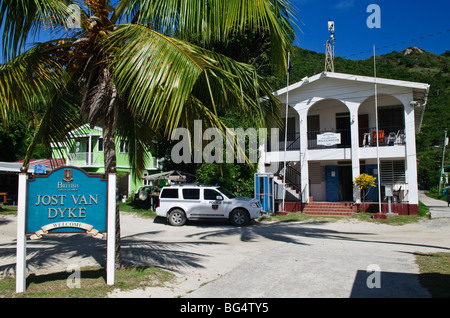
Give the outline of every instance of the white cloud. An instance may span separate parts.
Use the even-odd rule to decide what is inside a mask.
[[[355,1],[353,0],[342,0],[334,7],[337,9],[345,9],[352,8],[354,5]]]

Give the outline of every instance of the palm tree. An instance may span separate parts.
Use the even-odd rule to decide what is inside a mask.
[[[267,34],[271,44],[271,59],[274,70],[282,72],[286,69],[286,54],[290,41],[292,12],[288,0],[83,0],[0,0],[0,20],[3,25],[3,57],[9,61],[0,66],[0,111],[3,122],[7,124],[24,111],[40,115],[25,162],[27,166],[34,146],[41,141],[50,149],[50,143],[64,141],[70,131],[85,123],[103,125],[105,172],[113,171],[116,166],[115,139],[118,135],[127,140],[131,163],[138,178],[145,165],[147,149],[152,146],[155,133],[168,137],[177,126],[191,128],[194,119],[202,119],[204,127],[218,127],[225,133],[226,127],[218,116],[218,111],[230,108],[250,114],[263,126],[277,119],[278,105],[268,86],[252,66],[238,62],[205,48],[215,43],[226,42],[230,36],[249,30]],[[27,42],[39,32],[49,32],[50,40],[35,45]],[[122,263],[120,249],[120,227],[117,221],[116,264],[120,267]]]

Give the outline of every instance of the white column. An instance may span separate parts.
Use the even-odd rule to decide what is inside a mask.
[[[26,208],[27,186],[27,176],[26,172],[20,172],[18,179],[18,199],[17,222],[17,234],[16,257],[16,292],[19,293],[24,292],[26,288],[26,240],[25,231],[26,223],[25,216]]]
[[[360,169],[359,146],[359,134],[358,113],[359,103],[351,102],[347,102],[346,104],[350,111],[350,116],[351,138],[351,151],[352,173],[352,180],[353,180],[360,175]],[[356,203],[360,203],[360,191],[359,187],[353,187],[353,199]]]
[[[107,263],[106,267],[107,271],[107,285],[114,285],[115,275],[115,247],[116,225],[115,227],[116,219],[116,173],[108,173],[108,201],[107,224]]]
[[[92,165],[92,137],[93,136],[89,135],[88,140],[88,161],[87,163],[89,166]]]
[[[418,193],[417,170],[416,154],[415,131],[415,123],[414,108],[410,106],[409,101],[406,103],[404,103],[405,127],[405,134],[406,142],[405,146],[406,172],[406,181],[408,184],[408,198],[409,204],[418,204]],[[411,100],[413,100],[412,97],[411,95]]]
[[[303,102],[295,106],[296,111],[298,112],[300,124],[300,152],[299,157],[301,172],[301,179],[302,201],[304,203],[308,203],[310,194],[309,191],[309,181],[308,158],[308,147],[307,124],[307,115],[308,111],[307,102]]]

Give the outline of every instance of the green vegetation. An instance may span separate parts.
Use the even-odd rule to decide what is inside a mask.
[[[0,298],[101,298],[106,297],[108,293],[118,288],[123,291],[141,288],[163,286],[165,283],[173,281],[175,276],[168,272],[160,269],[149,267],[125,267],[115,272],[115,283],[113,287],[106,284],[106,272],[104,268],[98,267],[87,267],[81,269],[80,274],[79,288],[73,287],[76,286],[75,281],[71,280],[70,273],[62,272],[38,275],[32,274],[27,277],[27,288],[25,292],[19,294],[15,293],[15,277],[8,276],[0,280]],[[68,279],[70,280],[68,285]]]
[[[450,253],[416,253],[415,256],[420,271],[419,280],[422,286],[428,290],[433,298],[450,298]]]
[[[323,222],[335,222],[340,220],[349,221],[353,220],[380,224],[395,225],[404,225],[409,223],[413,223],[423,219],[427,219],[428,217],[419,214],[417,215],[404,215],[388,216],[387,219],[374,219],[373,214],[368,212],[356,213],[354,215],[345,217],[339,216],[322,216],[310,215],[304,214],[300,212],[295,212],[285,215],[275,215],[267,217],[265,216],[260,218],[260,221],[264,222],[267,221],[290,222],[314,222],[318,223]]]
[[[127,202],[120,202],[119,205],[119,210],[122,212],[126,212],[135,213],[141,217],[148,218],[155,218],[156,216],[156,212],[150,209],[139,208],[134,206],[130,201],[130,200],[125,201]]]

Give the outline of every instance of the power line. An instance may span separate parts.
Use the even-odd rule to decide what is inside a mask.
[[[446,30],[445,30],[426,35],[415,38],[409,40],[401,41],[391,44],[383,46],[376,48],[376,51],[382,50],[388,48],[417,41],[421,40],[435,36],[441,35],[450,32],[450,29]],[[361,51],[356,53],[344,56],[341,58],[347,58],[355,56],[369,53],[373,53],[373,49],[371,50]]]

